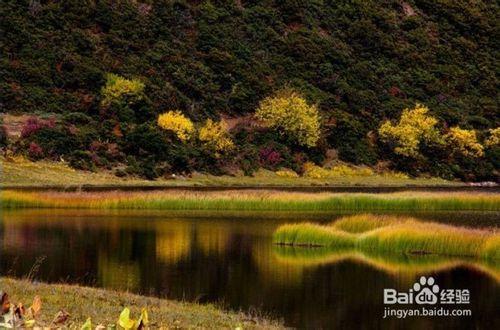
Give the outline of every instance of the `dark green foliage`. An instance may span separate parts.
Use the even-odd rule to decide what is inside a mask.
[[[393,115],[416,100],[424,103],[451,122],[471,121],[473,125],[485,125],[479,118],[488,118],[491,127],[497,120],[497,85],[495,62],[498,4],[488,1],[468,2],[417,0],[406,2],[417,15],[407,15],[399,1],[246,1],[239,8],[236,1],[182,2],[165,0],[151,1],[150,5],[137,2],[104,0],[92,2],[69,1],[41,3],[37,11],[30,7],[31,1],[6,0],[2,6],[2,49],[1,72],[2,102],[8,111],[36,110],[65,112],[91,109],[104,82],[104,72],[142,77],[147,85],[147,93],[156,109],[180,108],[196,119],[222,112],[239,114],[253,111],[260,100],[285,84],[302,89],[304,93],[320,103],[322,109],[328,112],[333,107],[358,115],[364,129],[373,128],[371,120]],[[399,93],[391,93],[391,88],[397,88]]]
[[[170,147],[170,141],[167,141],[160,130],[148,124],[143,124],[136,127],[124,136],[124,150],[127,154],[145,158],[148,157],[156,157],[156,159],[160,161],[165,159]]]
[[[43,150],[46,156],[58,160],[60,155],[67,155],[81,148],[81,146],[76,136],[72,134],[63,128],[59,126],[55,127],[46,127],[42,128],[32,135],[30,141],[34,142],[40,146]]]
[[[69,161],[70,166],[71,166],[77,169],[83,170],[94,171],[96,168],[92,156],[89,152],[82,151],[80,150],[76,150],[70,154]]]
[[[498,3],[494,1],[415,0],[321,1],[270,0],[252,1],[186,1],[160,0],[139,2],[130,0],[54,1],[5,0],[0,7],[0,48],[0,104],[6,113],[60,113],[66,126],[43,129],[28,141],[38,144],[47,156],[67,155],[76,150],[88,151],[104,162],[125,161],[123,153],[113,160],[111,156],[90,150],[93,140],[119,144],[119,149],[139,162],[136,169],[149,167],[144,176],[151,177],[170,171],[188,172],[194,169],[209,169],[217,171],[228,161],[208,159],[189,145],[175,145],[153,127],[158,113],[177,108],[196,121],[225,114],[237,116],[252,113],[263,98],[284,87],[297,89],[321,110],[323,118],[334,121],[334,125],[327,125],[324,145],[315,150],[303,150],[273,131],[237,138],[238,154],[234,161],[248,174],[259,165],[272,169],[284,166],[298,169],[301,161],[311,159],[320,162],[326,148],[336,148],[341,159],[358,164],[373,164],[388,153],[378,149],[369,136],[384,119],[397,119],[403,108],[413,106],[417,101],[426,104],[437,117],[448,125],[484,130],[499,126],[497,63],[498,43]],[[448,176],[470,177],[479,167],[461,160],[454,161],[440,154],[418,163],[393,158],[396,167],[415,174],[426,172]],[[127,78],[137,78],[145,83],[144,97],[133,102],[125,100],[102,107],[100,92],[109,71]],[[259,157],[261,148],[275,148],[281,161],[262,162]],[[488,170],[498,168],[498,152],[487,151]],[[478,177],[487,178],[487,174],[477,172]]]
[[[375,148],[371,145],[366,132],[359,120],[355,117],[345,112],[339,112],[334,112],[329,122],[331,122],[326,131],[326,137],[328,145],[332,146],[338,150],[339,156],[342,159],[357,164],[374,164],[377,159],[377,154]]]
[[[0,148],[3,148],[7,146],[8,144],[8,133],[6,128],[4,125],[2,120],[0,120]]]
[[[85,125],[89,124],[94,123],[94,119],[86,114],[78,112],[71,112],[73,113],[69,113],[64,116],[64,122],[75,125]]]

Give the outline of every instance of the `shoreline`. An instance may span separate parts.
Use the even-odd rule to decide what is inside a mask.
[[[189,191],[196,192],[239,191],[249,191],[253,190],[314,193],[319,192],[346,193],[386,193],[411,191],[420,192],[483,192],[500,193],[500,186],[475,186],[463,184],[464,185],[440,185],[436,186],[416,185],[308,185],[297,185],[293,186],[287,185],[199,185],[195,184],[191,185],[140,185],[118,184],[101,185],[87,184],[80,185],[0,185],[0,190],[25,191],[41,192],[46,191],[75,192],[95,192],[118,191],[132,192],[137,191]]]
[[[283,328],[282,323],[269,318],[241,312],[229,311],[224,310],[212,304],[201,304],[164,299],[105,289],[63,284],[50,284],[6,277],[0,277],[0,290],[7,292],[12,303],[22,303],[28,307],[36,295],[40,296],[42,303],[42,309],[36,325],[48,326],[58,311],[62,309],[69,313],[70,317],[65,326],[79,328],[90,316],[93,325],[102,324],[106,325],[115,323],[124,307],[130,308],[132,317],[138,318],[142,308],[146,308],[148,312],[150,321],[150,328],[239,328],[279,329]]]

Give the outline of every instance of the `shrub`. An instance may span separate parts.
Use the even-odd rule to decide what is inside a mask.
[[[66,114],[63,119],[65,120],[63,121],[70,124],[81,125],[85,125],[89,124],[93,122],[92,118],[86,114],[78,112],[73,112]]]
[[[256,112],[256,118],[262,121],[271,128],[275,128],[281,131],[297,141],[299,145],[310,147],[315,147],[320,137],[320,117],[317,107],[309,105],[304,98],[297,93],[292,91],[284,91],[263,100],[260,104]]]
[[[372,165],[376,163],[377,159],[376,149],[374,147],[374,143],[371,143],[370,139],[367,135],[367,130],[363,125],[358,116],[342,111],[332,111],[326,127],[326,139],[330,148],[333,147],[338,151],[338,155],[341,160],[357,164],[368,164]]]
[[[159,116],[157,122],[160,127],[164,130],[169,131],[173,133],[182,141],[187,141],[192,135],[194,131],[194,126],[191,120],[183,115],[180,111],[169,111]]]
[[[225,121],[215,122],[210,119],[208,119],[203,127],[201,127],[198,133],[198,138],[202,143],[204,147],[211,151],[215,152],[215,156],[218,157],[223,153],[226,153],[234,148],[234,144],[228,133]]]
[[[259,154],[260,164],[265,167],[270,168],[268,167],[273,168],[275,167],[283,161],[283,159],[279,151],[278,151],[271,147],[267,146],[259,150]]]
[[[79,138],[61,125],[51,127],[49,126],[39,127],[22,140],[21,141],[21,145],[29,146],[33,143],[42,148],[44,157],[49,157],[53,159],[57,159],[61,156],[68,155],[73,151],[82,149],[83,147]]]
[[[445,139],[450,147],[453,148],[452,153],[461,155],[467,157],[482,157],[484,154],[483,150],[483,146],[477,141],[476,133],[474,130],[470,130],[462,129],[458,127],[454,127],[450,129],[449,133],[445,135]]]
[[[489,130],[490,136],[486,139],[485,144],[485,146],[490,147],[496,147],[500,146],[500,127],[497,127],[497,128]]]
[[[110,73],[106,75],[106,82],[105,86],[101,89],[101,93],[102,99],[101,104],[104,106],[108,106],[112,103],[118,101],[126,101],[126,103],[131,103],[135,102],[143,98],[144,83],[136,79],[127,79],[115,74]]]
[[[429,109],[421,104],[417,104],[414,109],[404,109],[398,124],[395,125],[388,121],[384,122],[380,127],[378,132],[382,141],[386,142],[393,145],[395,153],[404,156],[415,158],[420,157],[420,144],[428,142],[440,142],[439,132],[435,127],[438,121],[432,116],[428,114]]]
[[[54,128],[55,124],[55,120],[56,119],[52,118],[48,120],[43,120],[37,117],[33,116],[27,119],[22,128],[21,133],[21,138],[26,138],[36,133],[43,128]]]
[[[43,150],[37,143],[33,142],[31,142],[28,149],[28,157],[32,160],[38,160],[42,158],[43,158],[44,154],[43,155]]]
[[[370,176],[374,174],[373,170],[369,168],[352,168],[348,166],[344,165],[338,165],[333,167],[329,169],[318,166],[310,162],[304,163],[304,176],[306,177],[318,179],[325,179],[338,177],[351,176]]]
[[[2,124],[0,122],[0,148],[2,147],[6,147],[8,144],[8,133],[6,127]]]
[[[74,168],[82,170],[93,171],[95,171],[96,167],[94,163],[92,155],[88,152],[80,150],[76,150],[70,154],[69,161],[69,165]]]
[[[146,124],[139,125],[133,129],[127,134],[124,137],[123,143],[124,151],[129,155],[139,156],[139,160],[145,157],[155,157],[155,159],[160,160],[165,159],[168,152],[172,147],[172,145],[166,145],[164,137],[159,130],[155,127],[145,123]]]

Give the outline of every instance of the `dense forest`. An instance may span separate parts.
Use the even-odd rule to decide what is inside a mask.
[[[228,0],[224,1],[122,0],[1,0],[0,112],[12,115],[30,115],[18,139],[7,139],[8,124],[4,123],[1,141],[4,148],[32,159],[64,159],[77,168],[92,170],[107,168],[120,176],[137,175],[151,179],[165,174],[203,171],[215,174],[233,173],[236,168],[248,175],[260,167],[275,171],[286,168],[302,174],[305,164],[323,165],[331,159],[378,169],[467,180],[498,180],[500,166],[498,92],[499,30],[498,1],[432,0],[307,0]]]

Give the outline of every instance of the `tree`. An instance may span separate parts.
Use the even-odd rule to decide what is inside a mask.
[[[227,124],[223,121],[215,122],[210,119],[208,119],[203,127],[201,127],[198,133],[198,137],[205,147],[210,150],[215,152],[215,156],[219,157],[221,153],[226,152],[234,148],[234,144],[229,135],[227,129]]]
[[[459,154],[466,157],[471,157],[473,158],[480,157],[484,156],[483,147],[477,140],[476,132],[474,130],[470,130],[462,129],[458,127],[454,127],[445,135],[445,139],[452,149],[452,154]]]
[[[380,127],[378,131],[380,138],[385,142],[394,145],[394,152],[400,155],[415,158],[421,157],[420,148],[421,143],[440,143],[441,139],[439,132],[436,128],[437,119],[428,114],[429,108],[417,103],[414,109],[404,109],[398,123],[394,125],[389,121],[384,122]]]
[[[184,142],[191,138],[194,131],[194,125],[190,119],[186,117],[179,111],[170,111],[163,114],[159,115],[157,122],[160,127],[165,130],[173,132],[180,140]]]
[[[309,105],[305,99],[297,93],[293,91],[285,91],[265,99],[261,102],[256,112],[256,118],[262,121],[271,128],[275,128],[288,135],[297,141],[299,145],[310,147],[316,146],[320,136],[320,118],[318,110],[315,105]]]

